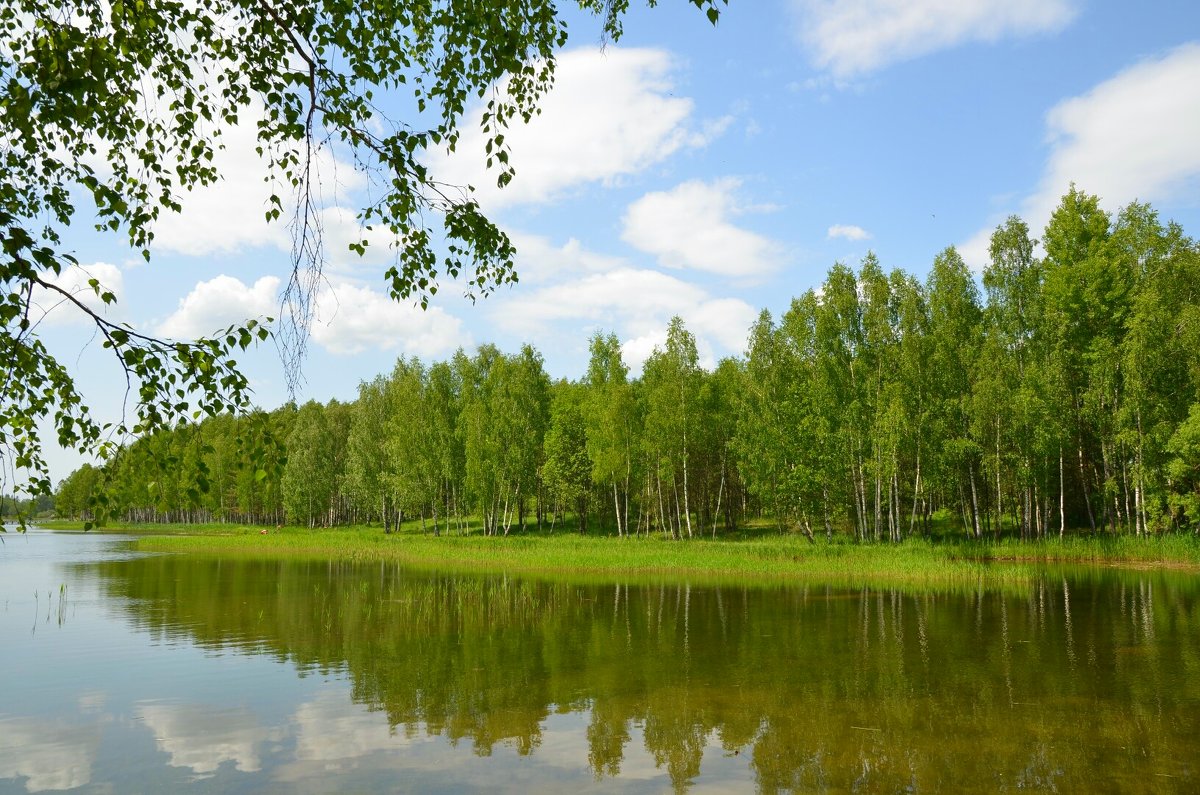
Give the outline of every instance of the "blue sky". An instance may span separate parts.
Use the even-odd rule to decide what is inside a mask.
[[[350,167],[326,152],[326,233],[331,255],[298,400],[354,399],[358,383],[390,369],[398,355],[438,359],[489,340],[510,351],[529,341],[543,353],[551,376],[578,378],[586,367],[588,337],[598,330],[617,332],[635,372],[678,313],[697,336],[704,364],[742,353],[747,328],[762,307],[781,314],[792,298],[818,285],[835,260],[854,265],[871,249],[886,270],[898,267],[923,277],[939,250],[955,244],[977,270],[983,267],[988,234],[1008,214],[1019,213],[1037,234],[1070,181],[1098,196],[1110,212],[1138,198],[1195,235],[1200,228],[1200,4],[1183,0],[1136,4],[1071,0],[733,0],[715,28],[684,0],[663,0],[658,8],[631,11],[621,41],[599,50],[599,22],[583,15],[570,17],[571,41],[560,56],[557,85],[532,125],[509,134],[517,177],[505,191],[481,190],[481,203],[517,243],[520,283],[473,305],[449,282],[427,312],[387,301],[382,280],[384,246],[361,261],[343,249],[356,230],[352,209],[366,189]],[[278,315],[279,289],[290,265],[287,229],[261,221],[266,191],[248,130],[227,133],[222,183],[185,198],[183,213],[160,222],[151,263],[146,264],[118,240],[75,229],[69,241],[88,271],[118,293],[117,317],[154,333],[189,338],[258,315]],[[111,420],[121,412],[123,382],[88,329],[59,310],[42,326],[53,351],[78,374],[96,415]],[[428,163],[445,180],[488,186],[479,134],[470,118],[455,156],[430,155]],[[278,355],[268,344],[243,359],[261,405],[273,408],[288,399]],[[56,480],[81,461],[73,453],[51,452]]]

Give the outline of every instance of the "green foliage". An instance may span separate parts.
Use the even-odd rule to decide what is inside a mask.
[[[581,529],[586,527],[587,506],[586,501],[592,481],[593,463],[589,456],[588,438],[578,389],[561,382],[552,391],[549,425],[544,444],[545,465],[543,471],[544,485],[547,495],[553,504],[575,508]]]
[[[1149,207],[1130,204],[1112,225],[1092,198],[1073,189],[1051,221],[1046,259],[1038,259],[1025,223],[1011,217],[994,233],[982,291],[954,248],[938,254],[925,284],[899,270],[886,275],[874,254],[864,258],[858,271],[836,263],[821,289],[801,295],[777,323],[765,311],[751,329],[746,359],[721,361],[711,373],[700,367],[696,339],[676,317],[638,379],[630,379],[616,335],[595,334],[587,373],[580,383],[550,385],[539,354],[529,346],[510,355],[489,344],[427,367],[416,360],[400,360],[391,376],[361,386],[358,402],[265,414],[258,426],[290,434],[287,465],[247,465],[245,452],[220,440],[248,432],[226,417],[145,436],[104,469],[106,479],[119,485],[120,507],[161,517],[277,517],[281,491],[292,521],[328,525],[383,520],[385,531],[408,515],[463,533],[472,514],[489,535],[525,531],[527,510],[541,523],[571,512],[581,528],[610,526],[617,534],[681,537],[736,532],[743,515],[772,517],[778,531],[875,541],[944,535],[944,521],[970,539],[1063,536],[1073,527],[1108,536],[1200,529],[1200,431],[1200,249],[1174,225],[1163,226]],[[262,473],[266,503],[248,508],[244,475]]]
[[[347,441],[347,459],[345,477],[347,497],[360,509],[371,512],[378,508],[385,519],[389,516],[389,505],[394,476],[387,451],[388,429],[395,411],[395,397],[391,382],[381,376],[372,381],[360,384],[358,400],[353,404],[351,421]]]
[[[101,470],[89,464],[84,464],[61,482],[55,496],[55,509],[57,516],[65,518],[79,518],[91,520],[90,506],[98,489],[102,475]]]
[[[342,461],[349,429],[344,417],[345,407],[335,402],[326,407],[310,402],[300,407],[287,440],[288,458],[281,484],[284,509],[289,520],[311,526],[331,524],[335,503],[340,493],[339,486],[344,466]]]
[[[1188,418],[1180,425],[1167,444],[1167,452],[1170,456],[1167,471],[1175,486],[1171,493],[1170,504],[1172,509],[1180,511],[1193,526],[1200,528],[1200,400],[1191,407]]]
[[[0,237],[0,357],[7,365],[0,387],[0,441],[5,476],[19,478],[28,493],[52,492],[37,424],[50,419],[60,444],[107,461],[130,438],[204,416],[251,410],[249,387],[233,356],[269,333],[257,318],[196,342],[162,340],[111,321],[55,279],[78,262],[63,246],[62,232],[82,213],[95,216],[97,230],[121,236],[148,261],[157,219],[180,209],[188,191],[221,180],[213,158],[235,126],[252,126],[268,172],[263,190],[266,221],[276,221],[293,206],[294,259],[285,297],[288,313],[277,337],[292,379],[305,348],[314,290],[326,255],[318,218],[321,187],[315,156],[332,147],[366,174],[371,199],[357,214],[366,232],[384,232],[398,244],[383,276],[392,297],[427,303],[441,279],[463,278],[471,297],[516,280],[510,238],[482,214],[469,186],[444,185],[430,175],[422,160],[429,151],[455,149],[468,103],[488,98],[481,120],[489,163],[502,187],[515,177],[504,135],[510,125],[530,120],[554,79],[555,55],[567,40],[566,22],[548,0],[466,5],[442,1],[377,7],[331,0],[310,3],[240,0],[150,3],[116,0],[18,0],[0,7]],[[87,318],[126,377],[136,417],[108,426],[93,419],[71,374],[47,352],[31,310],[42,293]],[[579,8],[598,15],[605,38],[618,38],[627,0],[578,0]],[[725,0],[691,0],[715,24]],[[104,306],[116,298],[94,279],[89,287]],[[368,244],[366,234],[349,248],[362,256]]]
[[[628,532],[629,513],[628,508],[630,488],[634,476],[642,414],[628,376],[628,368],[623,360],[619,341],[615,334],[603,335],[597,332],[590,341],[590,359],[585,381],[585,394],[581,409],[585,425],[586,453],[592,464],[591,478],[597,484],[611,485],[614,514],[619,535]]]
[[[700,382],[698,355],[695,338],[686,328],[681,318],[677,316],[670,320],[665,347],[656,346],[644,365],[642,398],[645,402],[643,443],[659,508],[659,523],[664,531],[678,538],[685,530],[689,538],[693,535],[689,502],[688,466],[698,428],[699,414],[697,405]]]

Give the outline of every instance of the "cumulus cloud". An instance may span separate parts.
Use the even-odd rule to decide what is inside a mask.
[[[429,737],[410,737],[393,731],[383,713],[368,711],[348,699],[341,693],[328,692],[319,695],[315,700],[299,705],[294,717],[296,732],[296,760],[303,762],[322,762],[327,768],[340,766],[376,752],[393,750],[419,742],[431,742]]]
[[[102,262],[97,262],[86,265],[75,265],[64,269],[61,273],[46,280],[62,291],[70,295],[95,313],[105,316],[114,311],[114,305],[106,305],[89,283],[93,279],[98,281],[102,289],[113,294],[119,305],[123,297],[124,279],[122,272],[117,266]],[[33,307],[44,315],[44,321],[55,325],[92,322],[58,291],[38,287],[34,291],[32,298]]]
[[[540,284],[570,274],[600,272],[612,270],[625,264],[623,259],[590,251],[585,248],[579,240],[571,238],[561,245],[556,245],[543,236],[519,232],[508,232],[509,236],[517,250],[515,265],[522,285]]]
[[[448,354],[458,347],[470,345],[470,337],[463,328],[460,320],[435,305],[423,310],[416,306],[396,302],[383,293],[364,286],[344,282],[327,284],[319,293],[317,300],[318,310],[311,329],[312,339],[331,353],[349,355],[356,354],[369,349],[383,351],[398,350],[407,355],[434,357]]]
[[[720,357],[744,354],[749,329],[758,314],[750,305],[739,299],[715,299],[709,298],[678,313],[696,339],[699,362],[701,366],[710,369],[715,367]],[[634,372],[640,371],[653,351],[665,347],[669,319],[651,331],[625,340],[621,345],[623,358]]]
[[[155,223],[154,251],[196,256],[234,253],[253,247],[269,247],[284,251],[291,251],[292,241],[286,222],[296,200],[290,186],[266,181],[270,174],[266,160],[258,154],[257,123],[264,117],[260,103],[253,103],[240,113],[240,124],[222,129],[219,141],[224,147],[215,152],[212,164],[220,176],[213,184],[197,187],[180,197],[181,213],[164,212]],[[328,146],[316,150],[313,162],[314,196],[320,205],[336,206],[345,200],[347,193],[362,186],[365,179],[353,166],[340,160]],[[281,197],[284,215],[279,221],[267,222],[265,214],[269,208],[268,199],[273,192]]]
[[[26,717],[0,717],[0,735],[4,740],[0,745],[0,781],[17,777],[25,777],[24,788],[29,792],[72,789],[85,786],[90,783],[100,740],[100,730],[94,725],[83,726],[42,722]]]
[[[250,319],[278,315],[280,279],[274,276],[265,276],[248,286],[235,277],[221,275],[210,280],[198,283],[187,296],[180,300],[178,308],[158,328],[158,334],[177,339],[191,339],[212,334],[230,325]]]
[[[355,211],[343,206],[333,206],[322,209],[319,216],[325,250],[328,256],[328,263],[332,270],[345,273],[360,271],[375,271],[383,265],[391,263],[396,257],[396,238],[387,230],[378,226],[370,230],[365,229],[360,223]],[[365,241],[368,245],[361,256],[350,250],[349,246]]]
[[[264,181],[267,171],[266,164],[254,150],[257,145],[254,119],[249,119],[240,125],[226,130],[221,137],[225,147],[215,153],[213,163],[221,177],[211,185],[198,187],[181,197],[182,213],[164,212],[155,224],[155,250],[194,256],[235,252],[245,247],[270,246],[283,250],[290,247],[290,238],[282,223],[267,223],[265,216],[270,188]]]
[[[154,733],[156,748],[170,756],[169,764],[176,767],[187,767],[200,777],[212,776],[224,761],[233,761],[237,770],[253,773],[261,769],[260,746],[269,741],[282,739],[282,731],[264,728],[247,709],[213,709],[198,705],[180,705],[156,703],[138,705],[135,714]]]
[[[1071,22],[1078,13],[1078,0],[793,0],[801,21],[800,35],[816,66],[844,79],[866,74],[894,63],[908,60],[970,42],[994,42],[1002,39],[1057,32]]]
[[[842,225],[838,224],[829,227],[827,233],[828,239],[842,238],[853,241],[859,241],[871,238],[871,234],[861,227],[854,225]]]
[[[696,337],[703,365],[712,367],[718,354],[742,353],[748,331],[758,312],[747,303],[735,298],[716,298],[700,286],[654,270],[622,266],[606,272],[587,274],[529,292],[504,302],[492,315],[493,323],[532,340],[559,337],[560,324],[579,335],[581,325],[615,330],[624,341],[623,348],[627,363],[636,372],[655,346],[663,343],[670,318],[679,314]]]
[[[1174,198],[1181,189],[1195,190],[1195,178],[1200,172],[1200,93],[1200,44],[1189,43],[1160,58],[1141,62],[1079,97],[1069,99],[1052,108],[1047,115],[1048,134],[1053,151],[1037,194],[1026,203],[1029,210],[1048,216],[1072,181],[1112,202],[1126,202],[1138,196],[1144,200]]]
[[[1152,202],[1200,198],[1200,91],[1200,44],[1188,43],[1160,57],[1142,61],[1081,95],[1061,102],[1047,113],[1046,120],[1050,154],[1036,189],[1020,204],[1020,213],[1038,235],[1071,183],[1100,197],[1107,208],[1114,209],[1135,199]],[[985,264],[992,226],[979,231],[959,248],[966,260],[976,268]]]
[[[331,353],[353,355],[369,349],[383,351],[398,350],[409,355],[434,356],[449,352],[470,341],[459,319],[434,306],[426,310],[392,300],[381,291],[340,279],[325,281],[315,296],[315,315],[310,331],[312,340]],[[233,324],[253,318],[278,316],[280,309],[279,291],[282,281],[276,276],[264,276],[249,286],[233,276],[222,275],[198,284],[179,303],[178,309],[158,326],[157,332],[167,338],[190,339],[211,334]]]
[[[691,324],[693,332],[717,342],[726,354],[743,354],[749,330],[757,318],[759,311],[740,299],[728,298],[719,298],[705,301],[683,317]]]
[[[574,188],[591,183],[609,183],[618,178],[640,172],[684,148],[699,147],[723,132],[731,120],[728,116],[697,127],[688,123],[693,111],[693,100],[673,95],[675,63],[665,50],[613,47],[569,50],[558,56],[554,89],[541,101],[541,112],[526,125],[515,121],[505,135],[517,177],[503,190],[496,188],[497,169],[486,169],[485,137],[477,123],[465,123],[454,154],[433,153],[426,159],[435,177],[451,184],[475,186],[480,203],[491,209],[510,204],[551,202]],[[479,119],[483,109],[480,102],[464,118]]]
[[[736,195],[741,183],[736,179],[726,178],[710,182],[695,180],[686,182],[668,191],[649,193],[630,205],[623,218],[622,239],[641,251],[655,255],[662,266],[674,269],[686,268],[735,277],[759,276],[776,270],[782,259],[782,252],[778,244],[761,235],[734,225],[730,219],[755,208],[744,205]]]
[[[695,120],[693,99],[675,95],[677,63],[665,49],[609,47],[570,50],[558,55],[555,86],[540,102],[540,112],[527,125],[516,120],[504,135],[518,176],[504,191],[496,187],[497,169],[486,169],[485,136],[478,123],[484,108],[482,101],[468,109],[455,152],[431,151],[425,157],[436,178],[454,185],[473,185],[481,202],[490,210],[508,204],[549,202],[584,184],[609,182],[640,172],[683,149],[702,147],[725,131],[734,119],[729,115],[704,121]],[[181,197],[182,213],[166,213],[155,223],[155,251],[195,256],[233,253],[262,246],[290,253],[293,240],[285,222],[266,222],[267,198],[273,191],[283,197],[285,216],[289,208],[289,188],[265,182],[269,172],[265,161],[257,152],[256,123],[263,114],[257,103],[244,111],[240,125],[223,130],[213,164],[221,176],[214,184],[198,187]],[[334,267],[352,267],[361,261],[347,255],[346,244],[362,238],[349,195],[365,186],[365,177],[325,146],[314,160],[319,203],[327,206],[318,219],[325,232],[326,250]],[[371,234],[368,260],[378,260],[390,251],[386,233]]]
[[[701,287],[657,271],[626,266],[560,283],[521,295],[506,303],[502,317],[495,318],[511,326],[558,320],[603,320],[613,311],[630,318],[671,316],[704,300],[708,294]],[[649,325],[658,326],[657,319]]]

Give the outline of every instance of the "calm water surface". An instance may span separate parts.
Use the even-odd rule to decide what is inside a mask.
[[[90,792],[652,792],[673,791],[961,792],[965,791],[1200,792],[1200,583],[1195,576],[1154,572],[1047,572],[1034,586],[1015,590],[929,594],[875,589],[574,585],[495,577],[434,576],[388,566],[275,563],[132,555],[120,537],[33,532],[0,545],[0,793],[75,790]]]

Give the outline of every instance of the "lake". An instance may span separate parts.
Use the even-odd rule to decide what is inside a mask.
[[[493,576],[433,575],[384,566],[137,555],[122,536],[33,532],[6,535],[0,548],[0,642],[6,671],[0,681],[0,793],[69,790],[112,793],[197,792],[732,792],[1197,791],[1200,787],[1200,578],[1175,571],[1045,570],[1031,587],[927,593],[894,589],[797,586],[724,588],[652,583],[588,584]]]

